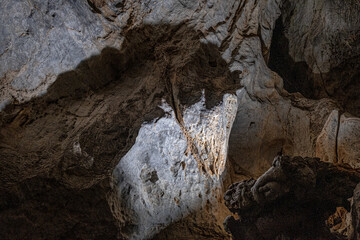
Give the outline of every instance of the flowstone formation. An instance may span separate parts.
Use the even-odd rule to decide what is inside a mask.
[[[352,197],[355,188],[360,181],[360,172],[350,168],[323,162],[316,158],[310,158],[279,156],[274,159],[273,166],[258,179],[245,180],[231,185],[224,196],[225,202],[230,211],[237,214],[239,219],[237,220],[232,216],[228,216],[224,223],[226,229],[232,234],[234,239],[340,239],[345,239],[330,233],[325,224],[326,220],[334,213],[337,207],[343,207],[350,212],[350,203],[348,199]],[[358,202],[358,192],[355,197]]]

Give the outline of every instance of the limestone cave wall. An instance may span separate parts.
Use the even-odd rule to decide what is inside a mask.
[[[282,154],[292,156],[317,157],[326,162],[347,165],[355,169],[360,167],[360,2],[356,0],[343,1],[337,0],[168,0],[164,1],[98,0],[1,0],[0,8],[0,239],[232,239],[223,226],[224,218],[230,214],[224,203],[224,192],[231,183],[260,176],[270,167],[275,156]]]

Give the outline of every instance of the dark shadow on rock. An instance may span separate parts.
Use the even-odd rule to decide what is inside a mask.
[[[226,205],[231,212],[238,215],[237,221],[232,215],[226,218],[224,224],[228,231],[232,233],[234,240],[250,239],[248,240],[268,239],[344,239],[344,237],[330,232],[329,226],[326,226],[326,221],[336,210],[340,206],[349,211],[350,207],[349,199],[360,180],[360,172],[345,165],[338,165],[322,162],[317,158],[278,156],[274,160],[272,167],[256,180],[252,179],[235,183],[230,186],[224,197]]]
[[[297,92],[301,93],[304,97],[312,99],[318,99],[326,97],[337,101],[343,109],[360,118],[360,56],[355,57],[350,59],[346,59],[336,67],[332,68],[328,73],[315,74],[306,62],[295,62],[289,54],[289,42],[285,35],[285,27],[281,18],[281,16],[276,22],[271,45],[269,62],[268,64],[270,69],[279,74],[283,79],[285,89],[291,93]],[[332,56],[336,58],[336,53]]]
[[[304,62],[295,62],[289,54],[289,43],[288,39],[284,36],[284,29],[283,22],[280,16],[276,22],[271,45],[270,52],[270,56],[268,65],[271,70],[279,74],[283,79],[284,84],[284,88],[290,93],[299,92],[304,96],[308,98],[314,98],[321,89],[314,88],[314,80],[311,76],[311,70],[308,65]]]
[[[0,206],[0,239],[122,239],[127,237],[126,226],[127,209],[124,209],[124,222],[114,219],[107,198],[112,190],[109,183],[112,171],[118,162],[134,144],[138,131],[143,123],[163,116],[163,112],[159,107],[163,98],[174,107],[174,103],[181,109],[200,100],[202,90],[205,89],[206,105],[210,108],[221,102],[224,93],[233,92],[238,86],[229,71],[216,46],[200,43],[198,33],[184,25],[175,26],[161,25],[157,26],[144,26],[127,31],[122,49],[106,48],[99,54],[83,61],[73,70],[61,74],[49,88],[46,94],[27,103],[9,105],[0,115]]]

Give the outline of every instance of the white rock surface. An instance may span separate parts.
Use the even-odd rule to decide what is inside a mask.
[[[191,213],[201,209],[208,201],[216,203],[216,198],[222,188],[222,175],[226,161],[229,135],[236,114],[237,104],[236,97],[226,93],[223,103],[210,110],[206,109],[204,95],[201,101],[186,109],[183,116],[186,134],[182,128],[176,120],[174,112],[170,106],[164,102],[162,107],[167,116],[143,125],[140,130],[135,143],[131,149],[119,162],[113,173],[114,182],[119,202],[123,203],[125,208],[129,209],[134,213],[131,224],[136,226],[129,239],[147,239],[171,223],[181,219]],[[199,169],[195,158],[199,158],[207,164],[214,166],[214,175]],[[189,145],[196,145],[197,153],[193,149]],[[185,138],[188,133],[192,138]]]
[[[201,31],[204,36],[203,42],[215,44],[222,50],[224,59],[230,64],[238,54],[238,46],[245,39],[251,36],[264,44],[264,51],[269,48],[272,31],[276,19],[280,14],[279,6],[281,4],[279,0],[245,1],[210,1],[206,3],[199,1],[181,1],[177,0],[165,1],[114,1],[103,4],[101,8],[96,10],[92,9],[84,2],[73,2],[48,0],[44,2],[36,1],[32,3],[20,0],[14,2],[10,0],[0,2],[0,20],[7,23],[2,29],[2,43],[0,50],[0,107],[15,100],[22,102],[45,93],[47,89],[57,78],[62,73],[75,68],[82,61],[99,52],[106,46],[121,49],[121,44],[126,30],[143,25],[170,25],[174,26],[186,22],[192,29]],[[257,55],[262,56],[261,49],[256,42],[254,50],[252,44],[243,46]],[[93,13],[92,11],[101,11],[102,15]],[[257,35],[259,27],[261,34]]]

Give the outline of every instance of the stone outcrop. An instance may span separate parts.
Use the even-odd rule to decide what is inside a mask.
[[[338,239],[337,236],[332,236],[329,230],[325,227],[325,222],[336,209],[336,207],[344,207],[350,211],[350,204],[348,200],[353,194],[354,189],[360,180],[360,173],[355,170],[323,162],[316,158],[308,158],[279,156],[274,159],[273,166],[258,179],[245,180],[231,185],[225,195],[225,203],[232,213],[236,213],[240,219],[236,220],[233,216],[229,216],[224,223],[228,231],[232,233],[234,239],[277,239],[281,238],[300,239]],[[352,208],[356,212],[356,205]],[[356,202],[358,197],[355,192]]]

